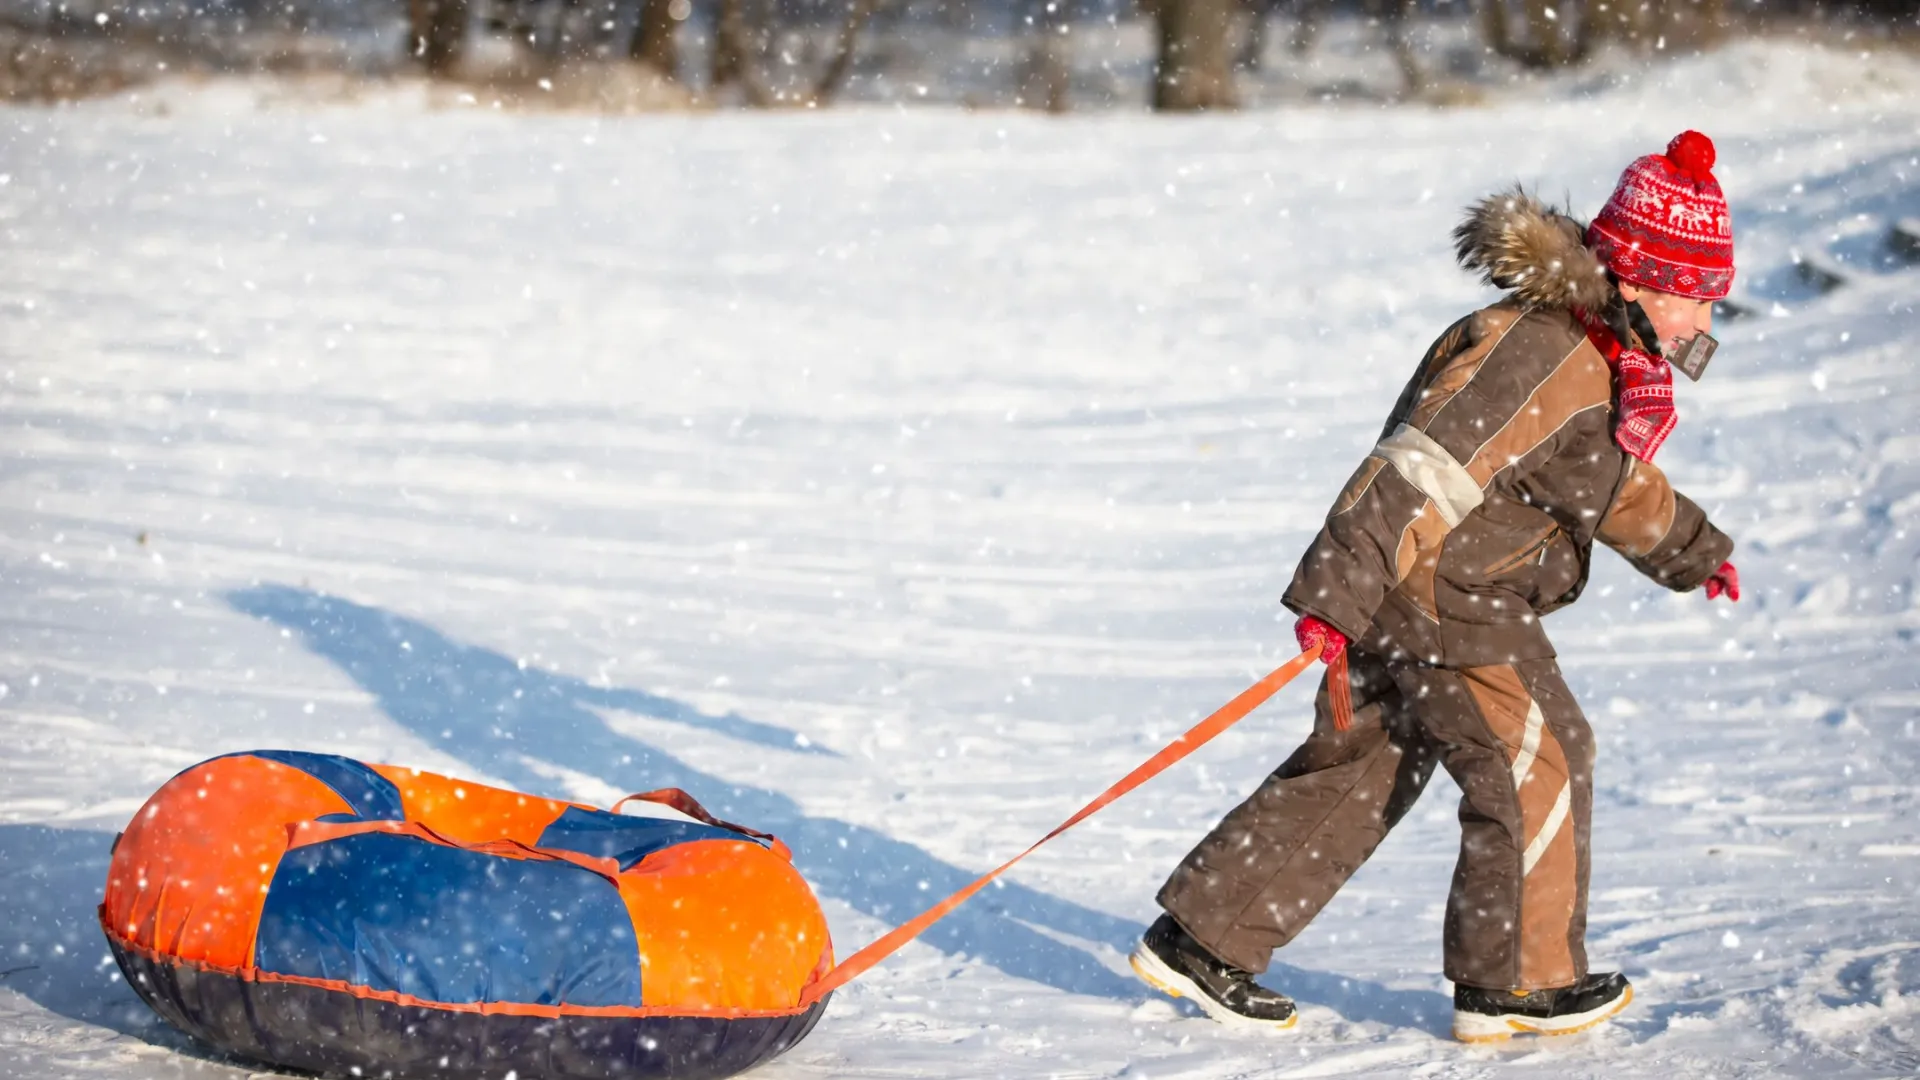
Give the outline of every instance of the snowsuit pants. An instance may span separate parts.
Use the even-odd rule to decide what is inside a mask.
[[[1526,990],[1570,985],[1588,974],[1584,947],[1593,748],[1591,730],[1551,658],[1456,670],[1392,662],[1356,650],[1349,655],[1354,725],[1346,732],[1336,731],[1323,678],[1312,735],[1244,802],[1226,816],[1179,865],[1157,896],[1160,904],[1197,942],[1221,959],[1252,972],[1265,971],[1274,949],[1292,940],[1333,897],[1419,797],[1436,764],[1443,765],[1461,789],[1461,845],[1444,922],[1445,975],[1452,981],[1480,987]]]

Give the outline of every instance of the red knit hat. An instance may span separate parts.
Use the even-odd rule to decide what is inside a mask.
[[[1621,280],[1654,290],[1702,300],[1717,300],[1727,295],[1734,276],[1731,226],[1727,202],[1711,171],[1717,155],[1710,139],[1695,131],[1685,131],[1671,141],[1664,155],[1647,155],[1636,160],[1623,172],[1615,191],[1587,231],[1586,243]]]

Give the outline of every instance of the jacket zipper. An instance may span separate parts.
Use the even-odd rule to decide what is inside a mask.
[[[1484,569],[1483,574],[1489,577],[1496,576],[1514,569],[1528,561],[1536,560],[1543,565],[1545,554],[1553,539],[1560,531],[1559,526],[1554,526],[1528,545],[1517,552],[1502,559]]]

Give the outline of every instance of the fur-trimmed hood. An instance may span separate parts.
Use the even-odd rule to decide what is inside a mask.
[[[1598,257],[1584,245],[1584,228],[1564,211],[1549,206],[1517,186],[1488,196],[1468,208],[1465,218],[1453,233],[1457,257],[1464,268],[1479,272],[1487,283],[1510,291],[1522,302],[1539,306],[1577,309],[1600,315],[1619,304],[1618,295]]]

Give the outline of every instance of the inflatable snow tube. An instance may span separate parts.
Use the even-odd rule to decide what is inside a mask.
[[[179,773],[151,798],[116,842],[100,916],[108,941],[131,987],[171,1024],[238,1057],[337,1076],[463,1078],[719,1078],[761,1065],[811,1031],[827,1000],[802,1004],[803,992],[834,965],[824,916],[778,840],[712,819],[681,791],[638,796],[643,814],[619,814],[401,768],[312,753],[259,750],[216,758]]]

